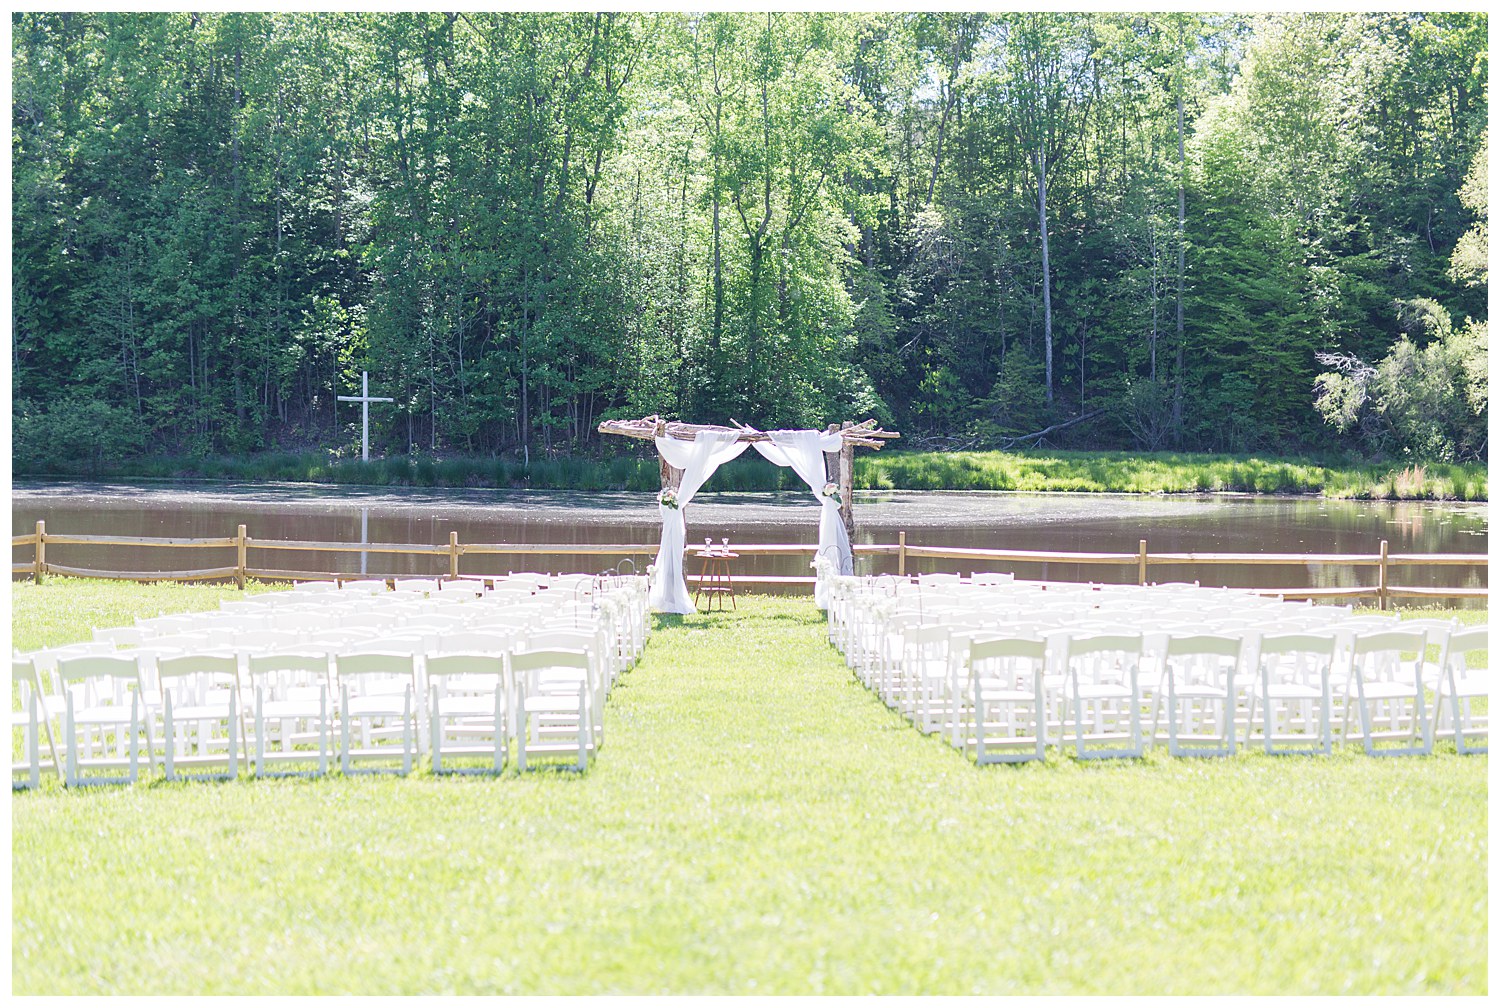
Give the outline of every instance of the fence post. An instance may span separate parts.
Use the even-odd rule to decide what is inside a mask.
[[[1378,572],[1378,587],[1379,609],[1384,612],[1388,606],[1388,561],[1389,545],[1388,540],[1383,539],[1380,544],[1380,556]]]
[[[1147,539],[1139,539],[1138,566],[1138,585],[1145,586],[1147,582]]]
[[[45,521],[37,520],[35,528],[36,540],[34,556],[34,580],[39,584],[46,572],[45,547]]]
[[[898,534],[898,576],[906,576],[906,532],[901,530]]]
[[[449,550],[449,574],[451,579],[457,579],[459,575],[459,550],[458,533],[455,531],[450,531]]]
[[[247,563],[246,559],[247,551],[246,536],[247,526],[241,523],[237,528],[236,543],[237,556],[236,573],[236,583],[239,590],[243,591],[245,587]]]
[[[854,531],[852,489],[854,461],[854,446],[844,441],[838,454],[838,484],[841,497],[840,510],[846,533],[852,535]],[[854,426],[853,422],[845,421],[842,428],[848,428]]]

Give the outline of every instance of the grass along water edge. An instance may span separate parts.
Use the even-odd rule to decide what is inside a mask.
[[[1310,459],[1201,454],[1058,451],[988,452],[907,452],[889,449],[882,452],[857,452],[853,485],[859,490],[1000,490],[1040,492],[1315,494],[1334,498],[1487,501],[1487,465],[1480,464],[1389,462],[1380,463],[1324,462]],[[602,459],[567,457],[522,461],[482,457],[393,456],[375,460],[335,459],[325,453],[268,452],[244,457],[158,458],[119,461],[87,472],[52,466],[53,472],[34,475],[122,479],[194,479],[302,482],[348,485],[436,487],[503,487],[587,491],[623,490],[654,493],[659,487],[659,467],[655,457],[623,455]],[[720,469],[705,486],[706,491],[776,491],[803,488],[794,473],[756,457],[744,457]]]
[[[640,664],[621,679],[606,708],[607,743],[588,774],[509,771],[497,778],[262,780],[66,790],[55,783],[12,797],[13,993],[523,993],[527,994],[1480,993],[1487,991],[1486,756],[1375,760],[1350,751],[1327,758],[1148,759],[1088,765],[1053,756],[1040,765],[977,767],[938,739],[922,736],[859,684],[827,642],[823,618],[808,599],[747,597],[730,614],[663,616]],[[92,618],[213,608],[229,590],[175,585],[138,586],[58,579],[13,587],[13,643],[23,647],[86,638]]]

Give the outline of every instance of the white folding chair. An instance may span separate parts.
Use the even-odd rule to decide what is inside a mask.
[[[953,631],[950,626],[908,626],[903,633],[899,668],[901,709],[919,730],[925,733],[940,731],[950,723],[948,719],[955,705],[949,690],[950,675],[949,660]]]
[[[43,692],[34,663],[28,658],[13,657],[13,695],[11,717],[13,761],[13,788],[38,788],[44,765],[50,770],[57,770],[54,742],[51,761],[44,764],[41,755],[40,737],[44,729],[48,733],[49,744],[53,742],[42,698]],[[23,759],[16,760],[15,755],[18,749]],[[21,736],[18,747],[16,737],[17,731]]]
[[[333,745],[332,733],[333,717],[328,654],[306,651],[252,654],[246,657],[246,672],[252,694],[249,702],[253,708],[252,741],[247,744],[255,777],[320,776],[327,774]],[[312,768],[269,771],[268,765],[304,765],[312,762]]]
[[[967,646],[968,689],[973,721],[972,743],[978,764],[997,762],[1018,762],[1045,758],[1046,724],[1044,681],[1046,662],[1046,643],[1040,639],[1000,638],[974,638]]]
[[[141,675],[136,658],[116,655],[85,655],[60,659],[57,669],[64,695],[63,730],[67,745],[65,783],[69,786],[88,784],[134,783],[139,777],[144,748],[148,771],[151,736],[143,698]],[[87,776],[87,771],[106,771],[103,775]],[[109,775],[107,771],[127,771],[122,775]]]
[[[1476,627],[1453,632],[1449,636],[1440,679],[1437,687],[1433,721],[1444,718],[1453,736],[1458,753],[1462,755],[1487,753],[1488,720],[1487,709],[1490,676],[1487,666],[1487,654],[1483,665],[1478,660],[1478,653],[1488,651],[1488,627]],[[1481,698],[1485,700],[1484,712],[1475,712],[1473,702]],[[1475,737],[1484,738],[1484,745],[1471,745],[1467,740]]]
[[[1261,743],[1268,754],[1332,754],[1332,670],[1338,652],[1336,639],[1332,633],[1292,633],[1263,636],[1258,643],[1258,672],[1251,685],[1249,719],[1246,727],[1245,744]],[[1260,711],[1259,736],[1255,736],[1257,706]]]
[[[1426,633],[1421,631],[1386,630],[1354,635],[1352,646],[1352,684],[1356,703],[1346,704],[1344,740],[1355,738],[1349,731],[1351,708],[1357,706],[1359,714],[1359,736],[1367,754],[1374,756],[1426,755],[1431,752],[1431,734],[1428,728],[1422,672],[1426,647]],[[1378,746],[1379,741],[1398,743],[1390,746]]]
[[[430,727],[432,766],[434,774],[502,772],[509,754],[510,724],[514,690],[509,682],[506,657],[503,653],[449,653],[430,657],[425,665],[428,687],[428,723]],[[472,766],[444,766],[444,759],[484,757],[488,765]]]
[[[391,772],[409,775],[416,751],[415,658],[410,654],[359,652],[337,655],[335,662],[340,692],[338,715],[341,737],[340,756],[343,774]],[[385,761],[400,757],[399,768],[386,765]],[[357,763],[374,764],[361,767]]]
[[[609,659],[609,648],[601,629],[566,629],[550,628],[529,631],[517,640],[516,648],[530,651],[551,650],[580,651],[588,657],[588,665],[583,677],[583,684],[588,693],[589,709],[593,718],[591,742],[596,749],[602,747],[604,741],[602,715],[607,683],[606,663]],[[569,694],[574,688],[577,677],[574,670],[566,666],[558,666],[543,675],[539,681],[539,689]]]
[[[1221,756],[1234,754],[1236,743],[1235,727],[1236,683],[1243,647],[1240,637],[1206,635],[1168,636],[1164,664],[1166,688],[1162,706],[1168,721],[1169,753],[1173,756]]]
[[[573,758],[578,771],[586,770],[593,747],[592,717],[586,680],[591,664],[591,658],[581,650],[545,649],[516,651],[511,657],[511,668],[520,695],[516,710],[520,719],[516,730],[518,765],[524,772],[530,758],[542,756],[564,756]]]
[[[1063,670],[1065,695],[1072,712],[1072,738],[1078,759],[1127,757],[1140,757],[1144,753],[1138,674],[1142,643],[1140,635],[1125,634],[1082,635],[1060,634],[1056,636]]]
[[[181,778],[197,780],[233,779],[238,775],[241,729],[238,689],[238,660],[235,654],[206,652],[163,657],[156,663],[156,675],[161,693],[163,763],[166,779],[170,781]],[[217,773],[181,774],[178,768],[182,766],[221,766],[223,770]]]
[[[337,587],[338,593],[353,595],[382,595],[390,590],[386,582],[382,579],[357,579],[344,582]]]
[[[972,572],[971,583],[977,586],[988,586],[1010,584],[1014,582],[1015,577],[1014,573],[989,572]]]
[[[339,586],[333,581],[312,580],[297,582],[292,586],[291,591],[300,593],[317,594],[333,592],[337,591]]]

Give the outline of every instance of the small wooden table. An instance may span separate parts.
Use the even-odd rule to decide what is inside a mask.
[[[729,560],[737,558],[738,554],[725,550],[703,550],[696,554],[702,562],[698,587],[694,597],[695,608],[701,596],[707,595],[707,612],[714,611],[716,600],[719,611],[723,611],[723,603],[726,596],[737,611]]]

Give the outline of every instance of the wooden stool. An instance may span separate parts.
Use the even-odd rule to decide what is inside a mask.
[[[713,612],[717,601],[719,611],[723,611],[723,602],[726,597],[730,600],[732,606],[737,610],[729,560],[737,558],[738,554],[725,550],[707,550],[696,553],[702,562],[698,587],[693,600],[696,608],[700,596],[707,595],[708,599],[706,611]]]

